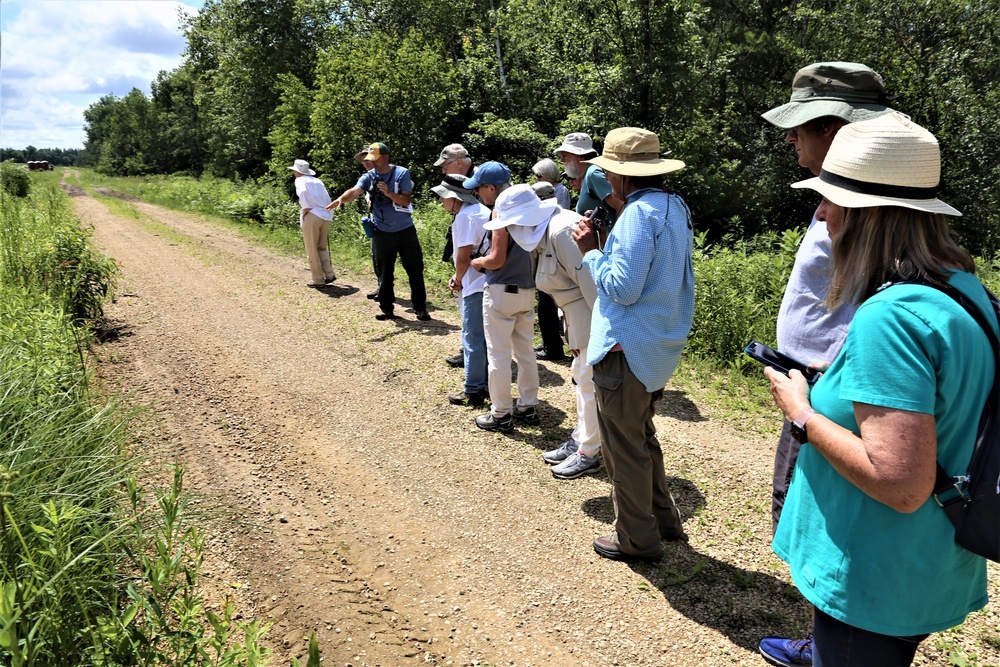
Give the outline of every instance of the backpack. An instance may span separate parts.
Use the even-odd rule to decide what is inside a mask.
[[[973,453],[965,475],[950,476],[938,462],[933,498],[943,509],[955,527],[955,541],[967,550],[991,560],[1000,562],[1000,355],[1000,342],[982,311],[959,290],[949,285],[944,286],[920,280],[897,281],[890,284],[919,284],[939,290],[953,299],[978,323],[990,341],[997,365],[994,382],[981,415]],[[1000,324],[1000,301],[984,286],[997,319]]]

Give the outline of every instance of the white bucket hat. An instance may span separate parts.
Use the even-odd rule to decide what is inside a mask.
[[[483,225],[485,229],[492,230],[509,227],[508,231],[516,243],[529,252],[535,249],[546,232],[548,220],[560,209],[554,199],[541,201],[530,184],[517,184],[503,191],[497,198],[494,209],[496,217]]]
[[[298,172],[302,174],[311,175],[315,175],[316,172],[311,169],[308,161],[300,159],[296,159],[292,166],[288,167],[288,169]]]
[[[683,161],[672,159],[664,159],[660,157],[660,143],[656,134],[640,128],[626,127],[612,130],[606,137],[602,156],[583,161],[583,164],[594,164],[612,173],[627,176],[650,176],[668,173],[682,169],[686,165]]]
[[[845,208],[860,208],[882,206],[899,206],[926,212],[957,216],[962,214],[936,197],[940,187],[940,147],[933,134],[897,111],[873,119],[845,125],[836,135],[825,158],[819,176],[792,184],[792,188],[806,188],[815,190],[834,203]]]

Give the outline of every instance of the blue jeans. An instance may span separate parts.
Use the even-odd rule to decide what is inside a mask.
[[[472,394],[486,390],[488,380],[486,343],[484,330],[483,307],[483,292],[476,292],[463,298],[462,319],[462,340],[464,355],[465,381],[464,393]]]
[[[912,664],[919,643],[928,636],[927,634],[904,637],[884,635],[860,629],[835,619],[815,608],[813,639],[813,667],[906,667]]]

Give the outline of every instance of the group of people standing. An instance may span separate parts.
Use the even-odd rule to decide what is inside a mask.
[[[936,197],[940,187],[940,149],[934,135],[888,105],[883,78],[862,63],[814,63],[795,74],[790,101],[763,114],[795,149],[799,164],[814,176],[791,187],[813,189],[823,196],[796,256],[777,322],[778,349],[823,373],[813,386],[797,371],[764,370],[785,420],[775,456],[772,498],[773,550],[790,565],[794,583],[814,607],[813,632],[803,638],[765,637],[758,648],[769,665],[908,666],[927,633],[948,629],[986,604],[986,561],[954,543],[954,528],[933,497],[936,466],[957,477],[971,458],[980,413],[995,377],[992,347],[976,322],[941,287],[953,286],[981,309],[996,332],[997,323],[971,257],[951,239],[946,216],[962,215]],[[664,541],[684,538],[682,519],[669,489],[653,420],[656,404],[679,360],[694,318],[693,221],[683,198],[665,188],[665,175],[685,167],[682,161],[662,158],[658,136],[640,128],[619,128],[607,133],[601,155],[585,133],[568,134],[554,153],[579,200],[574,210],[554,160],[547,158],[534,165],[535,185],[513,184],[507,166],[494,160],[474,167],[467,151],[457,143],[444,148],[438,161],[444,178],[432,191],[454,219],[451,234],[455,271],[448,284],[460,297],[465,384],[447,399],[454,404],[491,407],[474,421],[483,430],[510,432],[517,422],[538,424],[538,370],[532,342],[537,289],[564,315],[577,401],[577,421],[570,439],[542,456],[557,478],[574,479],[607,467],[615,510],[613,532],[592,541],[596,554],[614,560],[660,560]],[[374,189],[385,197],[377,214],[373,195],[373,249],[381,314],[392,317],[392,264],[404,251],[418,319],[426,314],[418,244],[410,226],[391,222],[409,214],[412,183],[404,169],[389,166],[385,145],[373,143],[364,154],[372,166],[354,187],[332,202],[315,188],[307,162],[295,161],[303,227],[315,286],[334,280],[326,251],[323,213]],[[511,359],[517,362],[517,401],[511,391]]]

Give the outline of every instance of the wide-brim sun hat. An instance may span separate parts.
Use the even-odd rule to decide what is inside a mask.
[[[450,175],[445,175],[440,184],[431,188],[431,192],[444,199],[457,199],[470,204],[477,204],[478,200],[470,189],[464,188],[463,183],[466,177],[459,175]]]
[[[316,172],[310,168],[310,165],[308,161],[300,159],[296,159],[288,169],[295,171],[302,174],[314,176]]]
[[[768,111],[761,116],[778,128],[787,129],[798,127],[814,119],[829,116],[840,118],[849,123],[865,121],[892,111],[888,106],[882,77],[870,68],[860,63],[840,62],[813,63],[799,70],[793,80],[791,97],[789,102]]]
[[[555,199],[541,201],[530,185],[524,184],[517,184],[503,191],[497,198],[494,208],[496,217],[483,225],[484,229],[491,230],[504,228],[509,226],[536,227],[549,220],[558,207]]]
[[[940,187],[940,146],[933,134],[897,111],[873,119],[847,125],[840,129],[832,143],[817,177],[795,183],[790,187],[814,189],[833,203],[846,208],[861,208],[881,206],[898,206],[926,212],[955,216],[962,216],[959,211],[937,198]]]
[[[605,139],[603,155],[581,162],[585,164],[593,164],[615,174],[627,176],[653,176],[677,171],[685,167],[685,163],[679,160],[660,157],[660,143],[656,134],[640,128],[626,127],[612,130]]]

